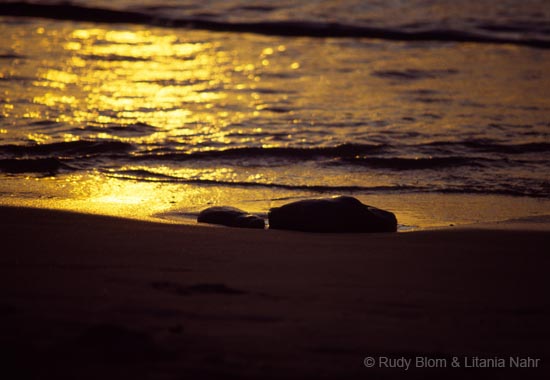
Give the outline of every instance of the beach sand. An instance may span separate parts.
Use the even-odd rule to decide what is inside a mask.
[[[322,234],[251,230],[156,223],[47,210],[5,207],[0,208],[2,245],[0,283],[0,337],[3,372],[17,371],[17,378],[107,379],[262,378],[320,379],[467,378],[547,378],[550,374],[549,231],[548,220],[444,229],[391,234]],[[464,368],[466,357],[474,366],[476,358],[505,359],[505,368]],[[380,367],[380,357],[413,359],[410,369]],[[536,368],[510,368],[510,357],[540,359]],[[441,359],[434,368],[418,368],[417,358]],[[362,364],[367,355],[377,360],[371,369]],[[458,357],[461,368],[452,368],[452,356]]]

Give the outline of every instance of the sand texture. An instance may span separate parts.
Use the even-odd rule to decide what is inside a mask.
[[[549,301],[550,233],[547,228],[529,228],[529,224],[517,222],[509,228],[463,228],[391,234],[322,234],[160,224],[47,210],[0,207],[2,250],[0,257],[0,343],[4,371],[17,371],[17,378],[98,379],[170,379],[289,378],[293,379],[494,378],[550,378],[550,305]],[[412,368],[408,370],[363,366],[365,356],[451,358],[455,356],[489,358],[529,357],[540,359],[538,368]]]

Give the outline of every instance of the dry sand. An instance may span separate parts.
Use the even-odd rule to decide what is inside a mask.
[[[252,378],[333,379],[438,378],[550,378],[549,230],[547,221],[534,224],[519,221],[514,224],[389,234],[316,234],[160,224],[56,211],[0,207],[2,244],[0,283],[0,328],[2,372],[17,371],[17,378],[108,379],[203,379]],[[463,364],[464,357],[504,359],[506,368],[451,368],[453,355]],[[363,366],[365,356],[413,359],[410,370]],[[416,357],[441,358],[448,368],[414,368]],[[538,368],[511,369],[509,356],[538,359]]]

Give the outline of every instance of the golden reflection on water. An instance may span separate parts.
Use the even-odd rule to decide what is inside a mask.
[[[252,73],[256,65],[238,60],[218,42],[206,41],[200,38],[195,41],[182,41],[182,34],[176,35],[164,31],[132,30],[111,30],[103,28],[81,28],[72,30],[38,27],[35,32],[40,37],[13,39],[11,49],[16,50],[35,49],[37,54],[44,56],[37,66],[20,69],[33,78],[31,92],[33,101],[38,107],[28,107],[20,116],[30,119],[47,119],[75,125],[91,124],[96,125],[146,123],[162,129],[168,134],[170,130],[184,128],[189,124],[197,123],[208,124],[216,128],[241,121],[244,116],[237,110],[229,113],[222,108],[245,98],[239,94],[227,102],[228,93],[223,88],[249,88],[250,84],[240,83],[233,78],[233,73],[245,72],[238,76],[248,82],[259,79]],[[18,117],[13,104],[2,104],[2,113],[7,116]],[[35,46],[20,46],[26,42]],[[10,72],[3,72],[2,76],[10,76]]]
[[[427,49],[403,49],[404,44],[385,44],[379,49],[373,40],[358,49],[353,46],[361,41],[312,40],[150,28],[146,30],[137,26],[92,27],[89,23],[51,23],[29,30],[25,26],[11,34],[13,26],[0,25],[10,50],[30,59],[16,59],[0,73],[4,86],[0,111],[8,126],[0,130],[2,137],[19,144],[31,142],[39,144],[83,139],[129,141],[149,151],[168,145],[185,151],[222,149],[238,146],[272,147],[291,146],[333,146],[348,142],[385,143],[390,131],[405,139],[416,135],[415,143],[450,137],[454,127],[466,125],[486,125],[494,116],[522,102],[540,108],[547,106],[548,77],[542,75],[541,84],[533,87],[531,82],[516,80],[512,89],[509,80],[521,70],[536,73],[541,71],[535,59],[519,63],[510,58],[521,58],[508,47],[472,47],[467,44],[437,48],[437,55]],[[374,175],[370,172],[329,175],[330,168],[320,170],[305,163],[292,168],[247,167],[238,172],[232,167],[193,167],[150,163],[147,167],[128,165],[82,175],[60,175],[56,178],[10,178],[16,190],[5,190],[24,197],[24,189],[36,189],[34,197],[52,205],[73,201],[88,211],[111,214],[113,210],[124,210],[126,216],[145,216],[179,206],[204,207],[211,204],[228,203],[255,211],[264,211],[271,206],[268,199],[297,195],[280,189],[211,187],[159,182],[156,176],[131,178],[131,170],[146,170],[154,174],[175,177],[183,181],[275,182],[283,176],[290,185],[314,184],[329,185],[383,186],[399,182],[390,174]],[[454,75],[393,83],[372,73],[377,71],[422,70],[443,70],[459,66]],[[143,132],[114,133],[109,126],[127,127],[143,123],[150,128]],[[516,110],[513,117],[528,124],[538,116],[528,110]],[[58,122],[45,132],[28,126],[45,121]],[[251,208],[246,200],[262,200]],[[429,115],[441,117],[436,121],[426,121]],[[435,99],[410,100],[429,95]],[[480,81],[469,80],[473,72]],[[302,191],[301,196],[318,195]]]
[[[100,29],[77,29],[71,35],[78,43],[72,41],[65,45],[66,50],[74,50],[81,57],[92,59],[80,80],[88,93],[86,100],[86,108],[98,112],[109,110],[110,115],[98,115],[97,120],[102,123],[131,123],[137,120],[167,129],[174,128],[197,120],[194,113],[181,106],[190,103],[204,103],[222,98],[224,94],[206,91],[202,81],[224,81],[223,75],[215,71],[216,54],[209,54],[213,47],[212,43],[180,43],[175,35],[157,35],[147,31],[119,31]],[[90,115],[85,113],[78,116],[75,121],[85,121]],[[184,86],[176,84],[190,81],[197,81]]]
[[[40,122],[47,121],[58,122],[71,128],[60,128],[60,133],[18,132],[18,128],[2,129],[3,133],[38,144],[59,141],[73,141],[81,139],[126,141],[141,145],[161,145],[168,139],[176,141],[183,138],[187,145],[203,146],[206,150],[212,143],[223,144],[229,143],[223,127],[231,123],[239,123],[245,116],[234,104],[247,103],[246,97],[239,93],[226,102],[229,95],[224,89],[247,90],[258,78],[254,73],[257,63],[242,61],[218,42],[204,39],[198,33],[191,39],[162,30],[151,31],[131,27],[127,30],[111,30],[100,27],[82,27],[74,29],[58,23],[57,27],[38,27],[27,36],[13,36],[11,46],[12,51],[28,51],[36,59],[23,61],[22,65],[1,73],[2,77],[20,76],[33,78],[32,86],[14,90],[13,97],[28,92],[32,102],[24,106],[19,102],[2,104],[2,114],[12,120],[25,119]],[[12,178],[10,193],[24,201],[28,192],[35,194],[32,200],[48,207],[75,208],[91,212],[111,214],[116,213],[143,218],[171,207],[178,202],[208,204],[216,201],[215,191],[178,184],[158,183],[156,177],[134,180],[127,174],[122,181],[116,171],[112,173],[95,173],[41,177]],[[219,180],[232,178],[232,168],[186,168],[180,169],[158,166],[154,171],[159,175],[177,175],[183,179]],[[130,125],[142,122],[152,128],[141,134],[114,134],[106,127]],[[284,51],[284,46],[262,49],[261,64],[266,65],[268,56]],[[119,171],[140,170],[132,167],[121,167]],[[90,132],[85,129],[88,125],[99,127]],[[83,132],[74,132],[74,126]],[[28,34],[24,28],[21,33]]]

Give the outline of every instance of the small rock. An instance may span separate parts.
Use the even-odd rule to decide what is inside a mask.
[[[232,227],[265,229],[265,222],[263,218],[233,207],[223,206],[214,206],[206,209],[200,212],[198,216],[197,221],[201,223],[217,224]]]
[[[395,232],[397,228],[397,219],[393,213],[363,204],[357,198],[346,196],[341,196],[332,198],[303,200],[270,209],[268,216],[270,229],[276,229],[293,230],[311,232]]]

